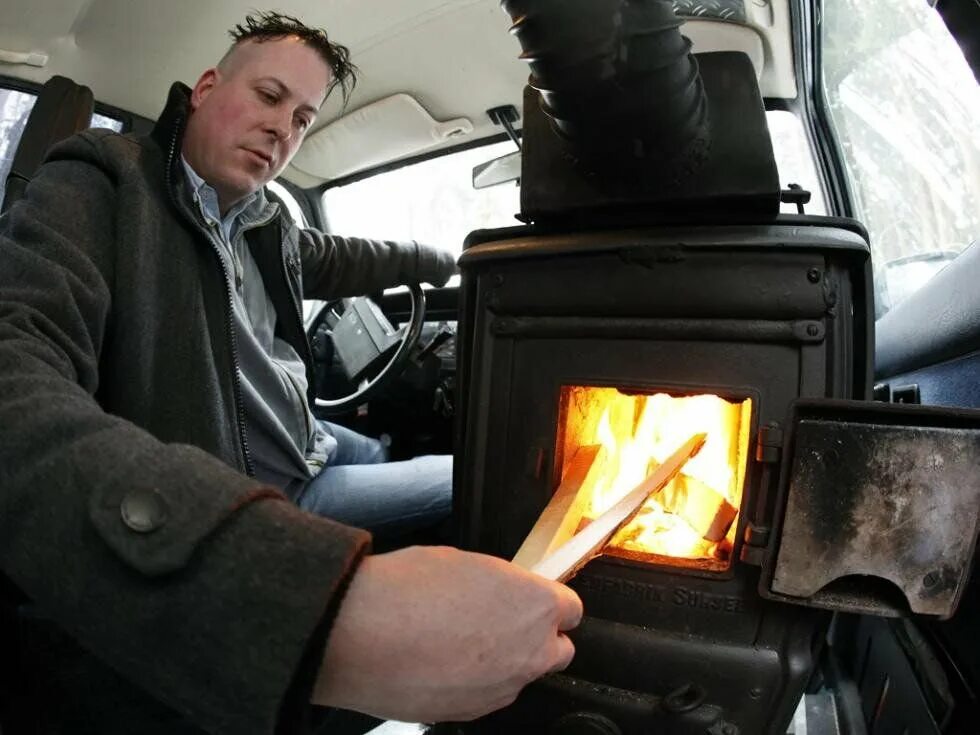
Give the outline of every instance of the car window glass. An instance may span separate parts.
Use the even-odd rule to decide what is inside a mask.
[[[514,215],[520,211],[519,188],[512,182],[477,190],[472,187],[472,170],[474,166],[516,150],[513,143],[506,141],[446,155],[372,176],[350,184],[326,189],[322,201],[331,232],[344,235],[400,240],[413,239],[444,248],[458,255],[467,234],[473,230],[519,224]],[[811,214],[825,214],[826,210],[811,150],[800,121],[792,112],[770,110],[767,115],[782,187],[797,183],[811,192],[812,198],[805,211]],[[783,211],[797,212],[795,205],[783,204]]]
[[[513,182],[477,190],[472,187],[472,170],[474,166],[515,150],[514,143],[507,141],[449,154],[379,174],[344,186],[328,188],[323,197],[323,204],[331,232],[342,235],[399,240],[415,240],[443,248],[457,255],[462,252],[463,239],[473,230],[519,224],[514,216],[520,210],[519,189]]]
[[[18,90],[0,88],[0,202],[3,198],[7,180],[16,150],[31,110],[36,100],[36,95],[31,93]]]
[[[856,210],[871,235],[876,291],[876,312],[879,316],[916,290],[980,235],[980,89],[960,50],[936,11],[920,0],[894,0],[885,4],[858,0],[825,0],[823,15],[823,80],[827,101],[848,174]]]
[[[91,119],[90,127],[95,128],[105,128],[113,130],[117,132],[121,132],[123,128],[123,121],[115,118],[97,113],[94,113]]]
[[[786,190],[790,184],[797,184],[811,193],[810,201],[803,206],[805,214],[825,215],[827,211],[811,148],[804,131],[802,122],[793,112],[780,110],[767,111],[767,121],[773,146],[781,187]],[[795,203],[781,203],[781,211],[787,213],[799,213]]]

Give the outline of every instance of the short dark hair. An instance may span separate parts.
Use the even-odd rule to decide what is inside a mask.
[[[345,106],[356,84],[357,67],[350,61],[350,53],[347,47],[330,41],[324,29],[311,28],[292,16],[273,11],[266,11],[247,15],[244,22],[235,26],[229,33],[233,40],[232,48],[245,41],[263,42],[293,36],[300,38],[305,44],[317,51],[331,71],[333,79],[327,91],[328,95],[335,87],[340,86]]]

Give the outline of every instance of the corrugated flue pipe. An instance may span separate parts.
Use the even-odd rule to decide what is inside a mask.
[[[610,169],[621,175],[630,171],[663,176],[665,169],[650,170],[650,164],[668,165],[677,175],[695,170],[708,153],[708,106],[690,41],[680,33],[681,22],[668,0],[502,0],[501,5],[514,22],[511,29],[523,48],[521,58],[531,65],[530,85],[540,93],[542,107],[571,154],[594,170]]]

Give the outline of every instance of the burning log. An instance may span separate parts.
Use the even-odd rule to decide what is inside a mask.
[[[679,474],[672,483],[659,494],[657,499],[665,510],[681,517],[700,535],[708,541],[719,542],[724,539],[739,511],[725,497],[704,483],[688,475]]]

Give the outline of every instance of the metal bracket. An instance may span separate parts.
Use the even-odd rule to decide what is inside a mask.
[[[511,105],[504,105],[486,110],[486,114],[494,124],[502,126],[511,140],[517,147],[520,151],[522,147],[520,138],[513,125],[519,120],[520,116],[515,106]]]
[[[780,202],[795,204],[797,208],[798,214],[805,214],[804,205],[810,202],[811,198],[811,192],[807,190],[803,189],[801,185],[794,183],[790,183],[787,189],[780,191]]]

